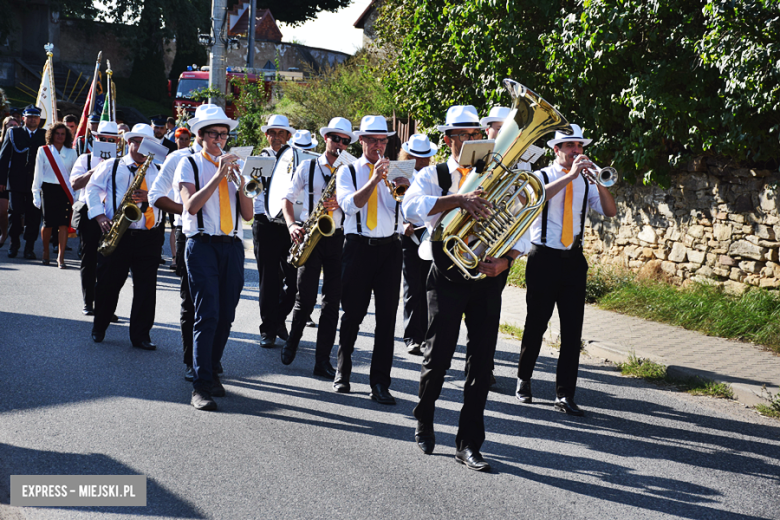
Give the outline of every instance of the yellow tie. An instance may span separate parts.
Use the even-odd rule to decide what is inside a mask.
[[[461,176],[458,186],[459,190],[462,186],[470,169],[471,168],[457,168],[457,171],[460,172]]]
[[[144,214],[145,220],[145,225],[147,230],[153,229],[155,222],[154,212],[150,203],[148,206]],[[147,188],[146,178],[144,178],[141,185],[140,189],[148,192],[148,186]]]
[[[367,228],[371,230],[375,229],[377,225],[377,212],[378,194],[377,187],[375,187],[370,196],[368,202],[368,211],[367,215],[366,224]],[[373,174],[374,164],[369,164],[370,173],[369,176],[369,182],[370,178]]]
[[[228,190],[228,185],[227,178],[223,177],[220,182],[218,187],[220,211],[220,229],[224,234],[229,235],[234,231],[234,227],[232,217],[232,212],[230,198]],[[202,152],[203,157],[218,168],[219,164],[210,158],[204,149]]]
[[[566,187],[564,203],[563,224],[562,223],[561,242],[565,247],[569,247],[573,241],[573,184],[571,181]],[[562,169],[565,174],[569,173],[568,169]]]
[[[330,166],[330,165],[325,164],[329,169],[331,173],[331,176],[335,174],[335,168]],[[329,210],[327,212],[330,217],[332,217],[333,213],[333,211]]]

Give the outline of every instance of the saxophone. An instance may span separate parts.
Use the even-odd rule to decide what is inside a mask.
[[[139,222],[143,214],[138,207],[132,200],[132,195],[134,191],[138,190],[143,182],[147,169],[152,163],[154,155],[150,154],[142,165],[138,169],[133,180],[124,195],[118,210],[115,213],[112,219],[110,230],[101,237],[101,241],[98,247],[98,252],[104,256],[108,256],[113,253],[122,237],[124,233],[132,223]]]
[[[336,190],[336,181],[337,175],[334,173],[324,189],[320,198],[316,206],[302,226],[305,233],[303,240],[299,243],[293,243],[290,249],[287,261],[293,266],[297,268],[305,264],[314,248],[319,241],[323,236],[330,236],[334,234],[336,227],[334,220],[328,213],[324,206],[324,201],[328,199],[334,195]]]
[[[447,278],[455,274],[454,280],[480,280],[486,275],[476,272],[479,262],[490,256],[498,258],[506,254],[528,229],[544,208],[545,194],[543,183],[531,173],[510,168],[535,141],[547,133],[557,130],[570,135],[571,128],[565,118],[550,104],[528,88],[510,79],[505,79],[503,83],[513,100],[512,110],[496,140],[496,146],[484,173],[473,171],[468,175],[458,193],[465,193],[482,189],[484,198],[493,204],[493,214],[487,218],[473,219],[468,212],[461,210],[450,210],[440,217],[431,236],[434,263]]]

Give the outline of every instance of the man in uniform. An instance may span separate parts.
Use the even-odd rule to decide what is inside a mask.
[[[155,317],[157,272],[161,249],[159,216],[148,202],[148,186],[152,186],[158,171],[157,166],[150,162],[141,186],[132,194],[132,199],[142,213],[141,220],[131,224],[119,241],[115,251],[108,256],[98,254],[97,281],[95,292],[95,315],[92,332],[92,340],[97,343],[103,341],[107,327],[116,308],[120,292],[127,278],[128,271],[132,271],[133,281],[133,298],[129,332],[133,347],[146,350],[156,350],[156,345],[151,341],[150,333]],[[147,124],[137,124],[124,137],[128,144],[128,155],[118,159],[111,159],[101,163],[87,184],[86,191],[89,218],[97,220],[101,233],[106,233],[111,229],[113,216],[122,209],[121,203],[137,172],[147,158],[138,152],[143,139],[154,139],[153,129]]]
[[[342,250],[344,242],[344,234],[341,225],[343,216],[334,194],[322,203],[333,220],[336,229],[331,236],[321,238],[304,265],[297,269],[297,296],[288,340],[282,349],[281,358],[283,364],[290,365],[294,359],[308,318],[316,302],[320,273],[323,272],[322,303],[316,345],[314,375],[334,379],[335,371],[330,362],[330,354],[335,341],[338,322],[338,312],[341,295]],[[305,222],[311,216],[312,208],[316,208],[324,190],[329,185],[336,170],[334,164],[342,152],[358,138],[353,134],[351,121],[337,116],[331,120],[328,126],[319,130],[326,143],[325,152],[317,160],[311,159],[302,162],[297,169],[284,203],[283,210],[291,238],[295,242],[300,242],[305,236],[304,229],[295,222],[293,207],[301,192],[307,193],[301,218]],[[316,147],[316,143],[311,143],[310,148]]]
[[[547,202],[543,213],[533,224],[529,232],[532,247],[526,268],[527,291],[526,296],[528,311],[525,324],[518,367],[517,398],[521,403],[532,403],[532,396],[530,380],[538,357],[544,332],[556,306],[560,317],[561,343],[557,366],[555,408],[569,415],[580,416],[585,414],[574,401],[581,343],[588,264],[583,254],[581,241],[588,207],[609,218],[616,215],[615,202],[608,189],[592,182],[593,163],[583,153],[583,148],[592,141],[584,138],[580,126],[572,124],[573,133],[569,136],[558,132],[547,144],[555,153],[555,164],[534,173],[543,180]]]
[[[435,445],[434,424],[435,403],[439,396],[457,344],[461,321],[464,317],[468,332],[466,355],[466,378],[464,386],[464,404],[461,410],[456,441],[456,460],[474,471],[489,471],[490,467],[479,452],[485,438],[484,411],[489,391],[501,309],[501,293],[512,262],[523,251],[522,240],[503,258],[489,257],[478,265],[478,271],[487,277],[477,281],[467,281],[459,276],[457,269],[443,271],[434,263],[427,281],[429,321],[419,387],[419,402],[413,413],[418,422],[414,439],[425,454],[432,453]],[[404,199],[404,211],[407,216],[422,219],[431,232],[442,212],[459,209],[467,212],[474,218],[490,216],[490,203],[480,196],[483,192],[457,193],[469,172],[469,168],[460,168],[458,162],[463,143],[482,138],[482,128],[475,107],[468,105],[449,107],[445,123],[437,128],[445,134],[444,141],[452,153],[446,163],[425,168],[415,178]],[[441,248],[441,241],[432,245]]]
[[[283,216],[267,215],[268,179],[264,179],[264,192],[254,199],[253,241],[259,276],[259,304],[261,323],[259,328],[261,336],[260,347],[271,348],[275,346],[276,336],[285,341],[289,338],[284,321],[294,306],[297,287],[297,271],[286,261],[291,241]],[[268,120],[268,124],[261,127],[270,145],[261,151],[259,155],[277,158],[284,150],[295,129],[290,127],[287,117],[280,115],[271,115]]]
[[[390,162],[383,156],[390,136],[396,133],[388,131],[385,117],[369,115],[362,119],[359,133],[355,131],[363,149],[362,157],[350,165],[339,169],[337,181],[337,201],[345,216],[344,226],[346,237],[342,258],[342,304],[343,312],[340,330],[337,371],[333,385],[336,392],[347,393],[351,390],[352,355],[361,323],[367,313],[372,293],[374,293],[376,326],[374,332],[374,343],[369,380],[371,391],[370,396],[380,404],[393,405],[396,399],[389,392],[394,345],[396,314],[398,308],[402,261],[400,235],[402,228],[400,206],[385,183]],[[397,181],[399,185],[409,186],[409,180],[401,176]]]
[[[151,117],[152,127],[154,132],[154,136],[158,141],[161,144],[165,146],[169,149],[169,153],[176,151],[177,147],[174,141],[166,137],[166,118],[160,115]]]
[[[39,234],[41,219],[41,210],[35,207],[31,191],[38,148],[45,144],[45,130],[39,128],[41,110],[31,105],[23,111],[24,126],[9,128],[0,149],[0,192],[9,190],[10,223],[9,234],[11,241],[8,258],[16,258],[20,245],[20,235],[25,239],[24,258],[35,260],[34,245]]]

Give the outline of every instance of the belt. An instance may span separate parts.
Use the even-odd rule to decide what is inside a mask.
[[[557,256],[561,258],[569,258],[576,255],[582,255],[584,250],[580,247],[574,247],[568,250],[563,250],[549,247],[537,244],[532,244],[532,251],[537,250],[543,250],[547,254],[551,254]]]
[[[158,228],[154,227],[151,229],[127,229],[126,232],[127,233],[131,236],[135,236],[144,235],[156,230]]]
[[[235,236],[229,235],[210,235],[203,233],[198,234],[190,238],[199,242],[210,243],[232,243],[241,240],[240,238]]]
[[[388,237],[380,238],[365,237],[365,236],[354,234],[348,234],[347,239],[357,240],[361,242],[365,243],[370,246],[380,246],[390,244],[394,242],[399,240],[399,235],[396,233]]]

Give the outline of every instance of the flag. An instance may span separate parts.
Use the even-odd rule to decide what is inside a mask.
[[[91,87],[88,93],[84,108],[82,114],[73,143],[73,147],[76,149],[78,138],[86,135],[88,127],[88,118],[94,108],[95,100],[96,88],[102,56],[102,51],[100,51],[98,55],[97,61],[95,66],[95,70]]]
[[[110,112],[110,100],[108,96],[106,96],[104,103],[100,121],[111,121]]]
[[[45,47],[47,53],[47,57],[42,74],[41,82],[36,101],[36,105],[41,111],[41,119],[45,120],[47,129],[58,120],[56,94],[54,83],[53,63],[52,58],[53,45],[48,43]]]

